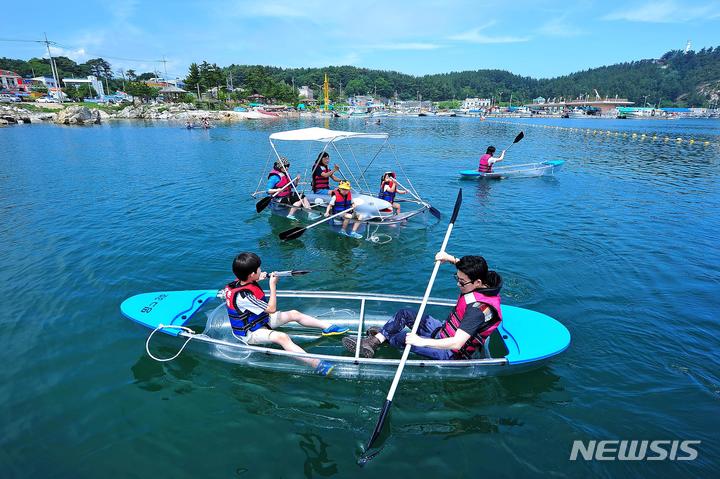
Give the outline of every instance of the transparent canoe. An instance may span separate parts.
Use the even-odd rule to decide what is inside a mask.
[[[273,346],[249,346],[233,336],[224,305],[217,297],[218,290],[190,290],[147,293],[132,296],[121,303],[121,311],[126,317],[147,327],[178,338],[177,348],[188,340],[188,348],[208,353],[218,359],[250,367],[295,374],[312,374],[313,370],[298,358],[303,357],[329,360],[336,364],[332,377],[352,379],[392,378],[398,365],[401,352],[389,346],[380,349],[378,358],[363,358],[344,350],[339,337],[321,337],[318,330],[307,329],[299,325],[282,328],[307,351],[303,354],[284,351]],[[476,359],[443,361],[431,360],[412,354],[406,364],[403,375],[404,380],[449,379],[469,379],[487,376],[512,374],[538,368],[568,348],[571,334],[559,321],[541,313],[513,306],[503,306],[503,322],[487,342],[481,355]],[[370,326],[380,326],[399,309],[406,307],[417,308],[423,299],[417,297],[351,292],[278,291],[282,310],[297,309],[325,320],[350,327],[348,334],[359,336]],[[454,300],[430,298],[426,312],[437,318],[444,318],[454,304]],[[193,332],[182,330],[180,326],[189,327]]]
[[[552,176],[560,170],[565,162],[564,160],[554,160],[516,165],[494,166],[492,173],[483,173],[476,170],[463,170],[459,172],[462,179],[491,179],[520,178],[544,176]]]

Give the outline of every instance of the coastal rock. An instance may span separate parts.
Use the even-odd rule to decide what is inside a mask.
[[[6,106],[2,106],[0,109],[0,124],[6,125],[10,124],[29,123],[40,121],[37,117],[40,114],[33,113],[21,108]]]
[[[58,113],[54,123],[60,124],[75,125],[83,125],[98,124],[101,122],[100,111],[95,109],[91,110],[89,108],[82,106],[72,106]]]

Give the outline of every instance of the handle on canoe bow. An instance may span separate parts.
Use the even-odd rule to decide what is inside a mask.
[[[359,465],[363,465],[378,453],[368,454],[375,440],[379,437],[393,401],[394,395],[412,346],[406,343],[403,354],[397,369],[391,386],[376,425],[365,449],[365,452],[358,462]],[[411,330],[414,335],[417,331],[426,306],[441,262],[435,261],[433,271]],[[440,252],[444,252],[445,250],[458,215],[462,200],[462,189],[459,189],[453,212],[441,247]]]

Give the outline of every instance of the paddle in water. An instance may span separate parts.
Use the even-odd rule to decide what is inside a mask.
[[[281,188],[271,196],[266,196],[256,203],[256,212],[259,213],[264,210],[279,193],[292,184],[292,182],[289,182]]]
[[[441,213],[434,207],[428,203],[427,204],[430,213],[439,220],[441,219]],[[407,191],[410,191],[407,187],[403,186],[400,182],[395,179],[395,182],[402,188]],[[416,197],[417,200],[422,202],[422,200],[411,192],[410,194]]]
[[[381,411],[378,421],[368,442],[365,451],[358,461],[358,465],[363,465],[376,456],[380,451],[369,453],[372,446],[382,431],[391,406],[395,392],[411,349],[411,345],[406,344],[399,364],[385,402]],[[418,328],[431,292],[441,262],[436,260],[433,271],[421,303],[411,331],[415,334]],[[458,193],[453,212],[440,251],[441,253],[445,251],[449,239],[462,202],[462,190],[460,189]]]
[[[325,222],[349,212],[355,209],[355,207],[352,207],[345,210],[330,216],[310,225],[303,227],[295,227],[288,230],[284,231],[279,234],[279,238],[284,241],[291,240],[295,239],[301,236],[307,230]]]

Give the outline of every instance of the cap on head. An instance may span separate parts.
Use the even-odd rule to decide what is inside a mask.
[[[395,172],[391,171],[386,171],[383,176],[385,176],[389,175],[393,178],[396,178],[396,176]]]
[[[341,181],[339,184],[338,188],[341,189],[345,190],[349,190],[351,189],[351,185],[349,181]]]

